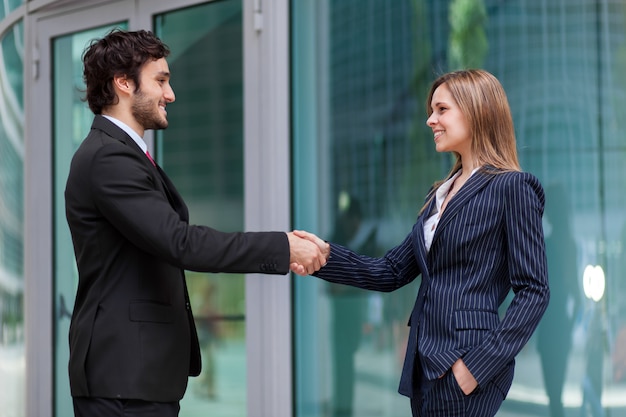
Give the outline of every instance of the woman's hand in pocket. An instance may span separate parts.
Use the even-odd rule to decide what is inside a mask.
[[[452,371],[459,386],[465,395],[469,395],[478,387],[478,383],[469,370],[462,359],[460,357],[452,366]]]

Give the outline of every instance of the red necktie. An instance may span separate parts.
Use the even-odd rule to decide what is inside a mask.
[[[150,151],[146,151],[146,154],[148,158],[155,167],[156,165],[156,164],[152,157],[151,156],[149,152]]]

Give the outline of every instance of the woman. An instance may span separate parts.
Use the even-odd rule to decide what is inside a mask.
[[[436,151],[454,153],[456,161],[447,177],[433,186],[413,228],[404,241],[381,258],[363,256],[333,243],[327,244],[311,234],[300,232],[300,236],[316,241],[324,252],[331,251],[328,263],[314,275],[325,280],[377,291],[392,291],[405,285],[421,274],[421,283],[409,322],[410,334],[399,389],[400,393],[410,397],[413,416],[494,416],[505,398],[513,379],[514,358],[530,338],[547,306],[549,293],[542,221],[544,194],[541,184],[533,175],[521,172],[517,157],[513,122],[504,90],[496,78],[484,70],[465,70],[444,74],[433,83],[427,100],[428,125],[433,131]],[[504,316],[499,316],[498,309],[511,289],[516,293]]]

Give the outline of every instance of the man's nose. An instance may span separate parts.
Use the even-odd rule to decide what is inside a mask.
[[[174,102],[175,100],[175,94],[172,88],[170,87],[166,89],[164,96],[168,103]]]

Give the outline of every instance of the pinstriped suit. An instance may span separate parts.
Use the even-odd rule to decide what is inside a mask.
[[[433,199],[402,243],[389,251],[383,258],[371,258],[359,255],[339,245],[331,244],[331,255],[326,266],[314,275],[329,281],[379,291],[392,291],[409,283],[421,274],[422,280],[409,322],[411,329],[399,389],[399,393],[414,398],[423,394],[420,390],[420,381],[439,381],[438,377],[447,373],[440,383],[449,378],[451,365],[461,356],[480,387],[466,398],[456,384],[450,384],[451,394],[461,402],[459,415],[494,415],[508,391],[513,377],[514,358],[531,336],[548,304],[549,292],[544,242],[541,218],[544,206],[544,192],[538,180],[531,174],[519,172],[496,172],[485,167],[472,175],[444,211],[435,232],[430,250],[426,250],[424,242],[424,221],[435,208]],[[439,404],[420,405],[427,415],[451,415],[454,407],[449,396],[439,393]],[[512,287],[515,295],[504,317],[500,319],[498,309]],[[498,391],[499,395],[487,397],[483,404],[480,393],[489,387]]]

